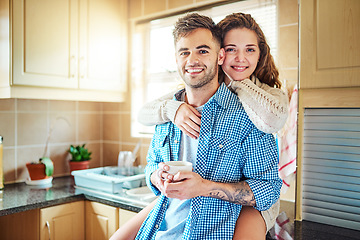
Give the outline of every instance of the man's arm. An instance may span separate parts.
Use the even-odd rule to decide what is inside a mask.
[[[240,181],[242,182],[234,183],[219,183],[213,182],[209,185],[211,186],[208,191],[208,194],[204,195],[205,196],[211,197],[219,199],[233,203],[238,204],[245,206],[256,206],[256,202],[255,197],[249,185],[246,181]]]
[[[208,180],[202,178],[199,174],[192,172],[180,172],[173,177],[173,182],[169,181],[163,182],[163,186],[161,186],[163,194],[169,198],[186,199],[194,198],[199,196],[210,197],[219,199],[241,205],[246,206],[256,206],[256,203],[254,195],[249,185],[246,181],[243,181],[235,183],[225,183],[215,182]],[[161,181],[158,179],[160,174],[157,174],[158,170],[154,172],[153,177],[154,182]],[[172,175],[163,172],[160,177],[167,178],[172,177]]]

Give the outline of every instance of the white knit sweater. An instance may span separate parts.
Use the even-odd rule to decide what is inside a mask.
[[[247,79],[240,81],[233,81],[231,87],[237,94],[252,122],[254,123],[257,128],[266,133],[274,133],[280,130],[284,125],[287,119],[288,113],[288,98],[285,92],[278,88],[273,88],[266,84],[260,82],[257,78],[253,77],[251,80]],[[150,125],[161,124],[170,121],[174,122],[175,116],[178,109],[184,102],[172,100],[175,92],[173,92],[146,104],[140,109],[138,117],[139,122],[145,125]]]

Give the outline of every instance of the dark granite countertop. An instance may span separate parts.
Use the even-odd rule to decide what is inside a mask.
[[[128,201],[116,199],[109,196],[100,195],[93,192],[80,189],[75,187],[74,181],[72,177],[68,176],[69,177],[62,177],[54,178],[52,182],[52,186],[45,188],[41,188],[34,186],[30,186],[24,183],[7,184],[0,195],[0,216],[2,216],[24,211],[52,206],[81,200],[89,200],[132,211],[138,212],[145,206],[138,203],[130,198]],[[300,222],[295,222],[295,240],[351,240],[360,239],[360,231],[336,227],[328,225],[305,221]]]
[[[144,205],[133,203],[130,198],[129,201],[125,201],[105,196],[99,195],[95,193],[80,191],[75,188],[73,178],[69,176],[67,177],[62,177],[54,178],[51,185],[47,187],[31,186],[24,183],[7,184],[2,191],[2,197],[0,196],[0,216],[2,216],[15,213],[34,209],[47,207],[81,200],[87,200],[94,201],[136,212],[139,212],[144,206]]]

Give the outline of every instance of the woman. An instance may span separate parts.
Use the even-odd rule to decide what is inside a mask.
[[[255,21],[249,14],[235,13],[224,18],[218,25],[222,31],[222,46],[225,51],[225,60],[222,66],[223,74],[221,78],[238,96],[250,118],[257,127],[264,132],[271,133],[280,130],[286,120],[288,112],[288,102],[286,94],[280,89],[281,83],[278,78],[278,71],[275,66],[268,44],[266,42],[263,32]],[[200,131],[201,115],[191,106],[183,102],[172,100],[173,92],[159,99],[145,105],[141,110],[139,116],[139,121],[145,125],[160,124],[168,121],[172,121],[186,134],[194,138],[198,138]],[[265,239],[266,233],[274,224],[279,210],[279,201],[266,211],[260,212],[252,207],[243,207],[239,216],[234,234],[233,239]],[[125,225],[118,230],[111,239],[131,239],[135,238],[136,234],[142,223],[155,203],[153,202]]]

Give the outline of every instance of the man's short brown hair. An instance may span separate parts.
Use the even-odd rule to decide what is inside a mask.
[[[221,43],[221,33],[218,27],[210,17],[198,14],[199,13],[189,13],[183,17],[179,18],[175,24],[175,27],[173,31],[174,43],[176,44],[178,40],[182,37],[184,37],[191,33],[193,31],[200,28],[207,29],[212,33],[213,38],[219,45],[220,47]]]

